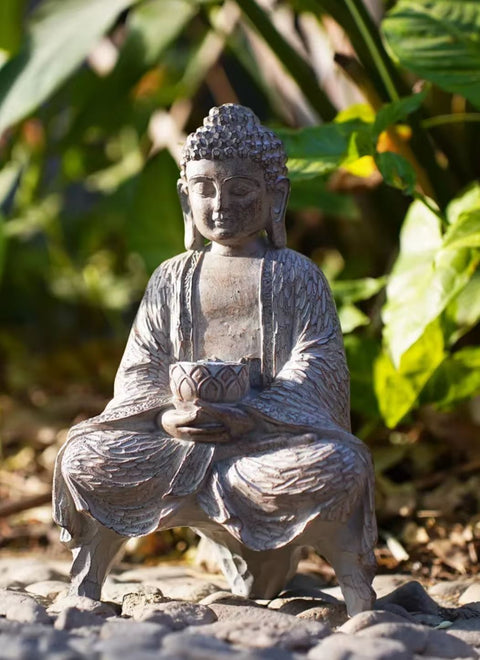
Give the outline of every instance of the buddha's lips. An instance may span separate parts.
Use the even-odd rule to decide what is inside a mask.
[[[223,218],[212,221],[214,222],[215,228],[232,228],[233,221],[229,218]]]

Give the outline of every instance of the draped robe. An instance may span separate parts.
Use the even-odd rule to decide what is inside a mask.
[[[269,550],[282,547],[298,538],[311,520],[347,522],[352,513],[361,507],[364,522],[358,550],[370,553],[376,538],[372,488],[373,482],[371,458],[365,446],[349,432],[349,382],[339,324],[331,294],[323,274],[311,261],[291,250],[269,248],[262,260],[259,290],[262,390],[253,392],[240,404],[257,422],[254,430],[242,438],[223,444],[183,441],[169,437],[158,423],[158,415],[172,405],[168,369],[174,361],[196,359],[192,287],[205,250],[187,252],[163,263],[153,274],[139,309],[115,382],[114,397],[102,414],[74,426],[57,459],[54,484],[54,519],[74,537],[78,532],[79,518],[84,512],[123,536],[141,536],[160,528],[186,524],[181,508],[196,507],[204,519],[221,527],[252,550]]]

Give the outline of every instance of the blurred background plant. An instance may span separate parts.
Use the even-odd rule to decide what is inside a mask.
[[[246,104],[283,137],[288,152],[292,191],[288,215],[289,246],[309,256],[324,269],[332,285],[340,315],[352,379],[353,430],[372,447],[378,475],[378,510],[384,544],[378,554],[385,569],[412,558],[409,568],[421,571],[421,559],[427,557],[427,574],[474,570],[480,545],[479,494],[480,355],[478,324],[480,317],[480,192],[479,177],[480,119],[480,4],[469,0],[136,0],[2,0],[0,11],[0,371],[3,465],[0,475],[3,544],[23,546],[26,538],[49,546],[52,536],[47,509],[17,513],[47,499],[54,457],[70,423],[98,412],[107,401],[129,328],[148,277],[159,262],[183,250],[183,225],[175,188],[179,151],[186,134],[198,126],[210,107],[231,101]],[[137,555],[187,548],[186,536],[172,534],[136,547]]]

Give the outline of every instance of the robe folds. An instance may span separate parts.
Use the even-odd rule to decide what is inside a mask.
[[[346,523],[353,511],[363,508],[362,538],[358,540],[362,552],[370,552],[376,541],[373,496],[373,475],[370,455],[364,444],[349,432],[349,382],[338,319],[329,288],[321,271],[308,259],[289,249],[268,249],[262,260],[259,288],[261,331],[261,389],[253,392],[239,404],[258,421],[253,432],[244,437],[226,444],[180,441],[169,437],[158,423],[158,415],[173,404],[169,384],[169,365],[177,361],[198,359],[195,348],[193,288],[204,250],[186,252],[161,264],[151,278],[137,314],[115,382],[114,397],[102,413],[73,427],[57,459],[54,483],[54,520],[75,538],[79,517],[85,512],[104,525],[127,537],[140,536],[159,529],[188,524],[181,511],[196,506],[201,518],[218,525],[252,550],[272,550],[293,542],[313,519]],[[202,529],[197,519],[190,523]]]

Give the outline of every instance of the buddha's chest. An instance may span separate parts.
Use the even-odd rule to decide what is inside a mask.
[[[210,259],[207,254],[198,273],[193,295],[193,321],[199,358],[215,356],[222,359],[238,359],[247,355],[260,355],[260,312],[259,295],[261,260],[257,259],[219,257]]]

